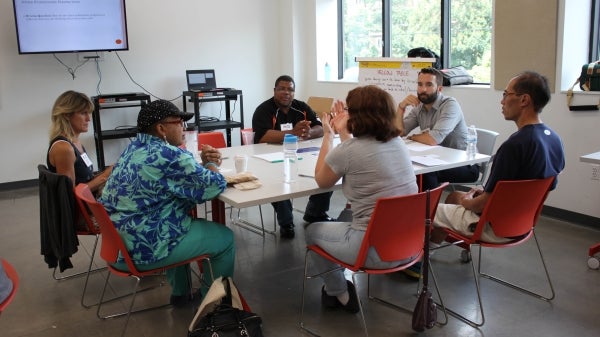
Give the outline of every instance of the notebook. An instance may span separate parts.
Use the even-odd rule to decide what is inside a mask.
[[[190,91],[209,91],[217,89],[216,83],[216,79],[214,69],[208,69],[204,70],[186,70],[186,74],[188,89]]]

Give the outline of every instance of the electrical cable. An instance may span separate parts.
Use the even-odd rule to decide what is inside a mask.
[[[161,98],[155,95],[146,89],[141,85],[135,81],[129,72],[117,51],[114,51],[116,55],[124,70],[128,76],[131,81],[145,92],[154,98],[159,100],[163,98]],[[182,97],[182,94],[178,96],[168,101],[174,101]]]
[[[73,81],[75,78],[75,74],[78,69],[82,66],[86,64],[89,60],[90,59],[87,59],[78,65],[74,68],[72,68],[68,66],[61,60],[57,57],[55,53],[52,54],[55,59],[66,68],[68,72],[72,77]]]
[[[100,66],[99,61],[98,59],[95,59],[96,66],[96,70],[98,75],[98,81],[96,87],[96,91],[97,95],[101,95],[100,87],[102,80],[102,75]]]

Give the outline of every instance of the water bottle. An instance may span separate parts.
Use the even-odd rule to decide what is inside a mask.
[[[297,136],[290,134],[286,134],[283,141],[284,159],[283,163],[284,165],[284,182],[287,183],[296,182],[298,174],[297,161],[298,159],[297,154],[298,144],[298,140]]]
[[[478,151],[477,150],[477,131],[474,125],[472,125],[468,127],[467,134],[466,143],[467,141],[467,146],[466,150],[467,156],[470,159],[474,158]]]

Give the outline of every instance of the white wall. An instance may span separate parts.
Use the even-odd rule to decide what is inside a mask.
[[[216,2],[181,0],[170,2],[155,0],[127,0],[130,46],[130,51],[119,53],[133,78],[156,96],[168,99],[177,98],[185,87],[185,69],[215,68],[219,86],[240,88],[244,94],[245,123],[250,126],[252,112],[259,103],[272,95],[273,82],[279,74],[288,73],[297,80],[297,98],[304,99],[312,95],[342,98],[357,84],[347,83],[317,82],[316,78],[315,19],[315,1],[297,0],[239,0]],[[0,7],[0,133],[1,154],[4,159],[0,169],[0,184],[37,178],[36,165],[45,161],[50,110],[55,98],[63,91],[73,89],[95,96],[98,76],[92,63],[80,68],[74,80],[51,55],[18,55],[11,1],[1,1]],[[563,137],[568,164],[559,178],[559,188],[549,195],[547,205],[600,218],[600,182],[590,180],[591,166],[579,162],[579,155],[600,151],[600,112],[568,112],[562,82],[572,82],[574,77],[561,80],[562,76],[575,76],[582,62],[579,58],[565,67],[557,65],[558,80],[556,92],[541,118]],[[456,97],[461,103],[468,122],[500,132],[499,144],[515,131],[514,123],[503,120],[500,111],[501,92],[488,87],[445,88],[445,93]],[[141,91],[126,75],[114,53],[108,53],[100,64],[102,75],[101,93]],[[563,54],[562,18],[565,11],[571,11],[568,17],[587,18],[575,4],[586,0],[570,1],[567,8],[564,0],[560,0],[560,16],[557,58],[561,64],[574,52],[573,40],[567,34],[568,48]],[[598,95],[578,95],[577,104],[598,103]],[[91,131],[83,138],[84,144],[95,160],[93,136]],[[68,66],[77,66],[76,55],[57,54]],[[203,114],[218,114],[219,106],[203,106]],[[181,98],[174,101],[181,107]]]
[[[581,66],[585,61],[587,50],[586,39],[576,38],[585,34],[586,28],[581,25],[581,20],[589,17],[589,0],[559,0],[559,35],[556,52],[557,58],[557,86],[550,102],[541,115],[542,120],[555,130],[563,139],[566,156],[566,167],[560,176],[558,188],[549,195],[546,205],[600,218],[600,180],[591,180],[592,166],[579,162],[579,156],[600,150],[600,112],[572,112],[567,109],[565,90],[578,77]],[[467,122],[483,128],[491,129],[500,133],[497,146],[516,130],[514,123],[503,120],[500,106],[501,92],[488,87],[465,86],[467,87],[444,88],[444,92],[448,95],[456,97],[462,106]],[[329,96],[343,99],[348,91],[357,84],[317,82],[316,72],[317,66],[313,41],[302,48],[307,71],[302,76],[307,87],[303,88],[307,95]],[[310,16],[302,19],[307,34],[314,36],[320,32],[315,32],[315,0],[305,4],[311,7]],[[576,104],[598,104],[599,93],[592,94],[576,94]],[[515,50],[514,57],[519,58],[518,50]],[[566,12],[568,20],[563,20]]]
[[[174,99],[178,106],[182,106],[182,98],[177,98],[185,88],[185,69],[215,68],[219,86],[243,89],[246,123],[250,125],[252,112],[257,105],[272,94],[272,82],[281,72],[281,61],[280,28],[288,18],[280,16],[280,7],[289,6],[290,1],[268,0],[199,1],[195,0],[180,0],[173,2],[154,0],[127,0],[127,10],[130,50],[118,53],[134,80],[153,94],[164,99]],[[0,183],[37,179],[37,163],[45,163],[51,107],[56,97],[66,90],[73,89],[92,96],[97,94],[96,87],[99,77],[92,61],[78,69],[74,80],[63,66],[49,54],[18,55],[12,1],[0,1],[0,117],[0,140],[3,163],[0,167]],[[105,53],[105,60],[100,62],[102,77],[100,93],[136,92],[144,91],[131,81],[114,53]],[[113,122],[118,125],[135,124],[136,111],[121,120],[118,110],[107,111],[116,121],[103,120],[103,124]],[[96,156],[92,129],[81,138],[91,157],[95,162]],[[66,65],[73,68],[78,65],[77,54],[56,54]],[[221,107],[218,102],[203,105],[202,114],[218,116]],[[115,159],[126,140],[105,143]],[[239,103],[234,116],[239,120]]]

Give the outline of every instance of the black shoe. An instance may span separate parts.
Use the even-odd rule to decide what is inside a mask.
[[[284,239],[292,239],[295,237],[294,224],[288,224],[290,225],[286,225],[280,226],[280,237]]]
[[[321,302],[323,307],[332,309],[341,306],[341,304],[338,300],[336,296],[332,296],[327,294],[325,290],[325,289],[324,285],[322,288],[321,295]]]
[[[171,295],[170,300],[170,304],[175,307],[182,307],[186,306],[194,301],[203,299],[202,298],[202,294],[199,288],[197,291],[192,294],[186,295]]]
[[[337,296],[332,296],[327,294],[323,285],[322,292],[321,301],[323,306],[327,308],[341,308],[346,311],[352,313],[356,313],[360,311],[357,297],[355,288],[352,282],[346,280],[347,284],[347,290],[349,294],[349,298],[348,302],[344,305],[338,300]]]
[[[328,216],[325,212],[324,214],[323,214],[319,216],[313,216],[306,214],[304,215],[303,220],[308,223],[321,222],[327,222],[336,221],[336,219]]]
[[[347,286],[349,295],[349,299],[348,303],[345,304],[347,305],[342,305],[342,308],[346,311],[352,313],[356,313],[360,311],[359,302],[355,288],[354,284],[351,282],[347,280]]]
[[[192,295],[171,295],[170,300],[170,304],[174,307],[182,307],[186,306],[191,303],[192,297]]]

